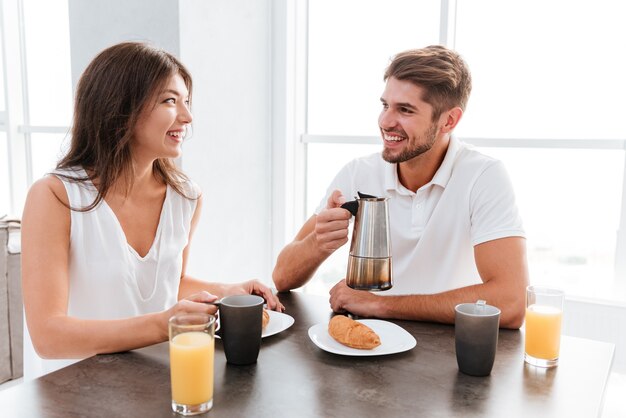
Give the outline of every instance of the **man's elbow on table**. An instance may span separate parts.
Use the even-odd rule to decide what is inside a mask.
[[[278,292],[286,292],[301,287],[307,282],[310,277],[302,271],[304,269],[294,260],[302,261],[304,257],[301,251],[294,251],[293,243],[285,247],[278,257],[272,275],[273,282]]]
[[[523,269],[521,274],[514,279],[511,279],[512,286],[501,294],[500,306],[497,306],[501,309],[500,322],[500,328],[518,329],[523,325],[525,317],[526,307],[526,288],[528,284],[526,269]]]
[[[500,307],[501,311],[500,320],[500,327],[510,329],[519,329],[522,325],[524,321],[525,315],[525,303],[524,299],[520,299],[522,300],[517,300],[504,306]]]
[[[275,269],[272,276],[276,289],[279,292],[286,292],[292,290],[286,282],[280,275],[281,274],[277,274],[276,269]]]
[[[286,292],[298,287],[300,287],[296,285],[294,285],[293,281],[289,276],[285,270],[285,269],[281,267],[282,265],[279,260],[276,265],[273,271],[272,276],[273,281],[278,292]]]

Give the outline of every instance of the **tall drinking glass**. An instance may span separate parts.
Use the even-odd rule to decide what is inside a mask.
[[[560,290],[543,287],[528,286],[526,294],[525,344],[525,361],[532,365],[542,367],[555,367],[558,363],[560,347],[562,314],[563,310],[564,293]]]
[[[183,314],[174,316],[169,321],[170,373],[171,371],[172,408],[174,412],[184,415],[195,415],[210,411],[213,401],[214,357],[214,337],[215,317],[207,314]]]

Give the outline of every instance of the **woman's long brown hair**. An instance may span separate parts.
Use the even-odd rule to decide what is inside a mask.
[[[140,42],[125,42],[107,48],[94,58],[83,73],[78,83],[75,99],[73,123],[71,131],[71,142],[68,152],[57,164],[57,169],[73,169],[81,166],[88,174],[84,177],[75,177],[61,173],[55,173],[71,182],[85,183],[90,181],[96,184],[98,193],[93,203],[81,208],[70,208],[79,211],[89,211],[96,207],[105,197],[116,180],[123,178],[128,192],[133,185],[134,171],[131,157],[130,146],[136,124],[141,112],[154,104],[155,96],[165,87],[171,76],[178,74],[183,78],[191,99],[192,77],[181,62],[168,52]],[[190,200],[198,197],[186,195],[183,185],[188,179],[169,158],[160,158],[153,163],[153,175]]]

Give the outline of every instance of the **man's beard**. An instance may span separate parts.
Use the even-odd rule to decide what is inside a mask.
[[[426,133],[415,142],[419,143],[413,148],[405,148],[397,155],[393,155],[392,150],[384,148],[382,152],[382,158],[389,163],[401,163],[412,159],[430,150],[436,141],[438,127],[436,123],[432,123]]]

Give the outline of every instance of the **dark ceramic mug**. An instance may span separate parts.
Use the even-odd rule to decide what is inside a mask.
[[[260,349],[262,330],[262,314],[264,301],[262,297],[254,295],[233,295],[222,298],[218,303],[220,323],[219,333],[222,340],[225,354],[228,363],[238,365],[246,365],[256,363]]]
[[[459,304],[455,308],[455,345],[457,362],[460,371],[466,374],[474,376],[486,376],[490,374],[494,363],[498,339],[500,310],[494,306],[486,305],[484,300],[479,302]]]

